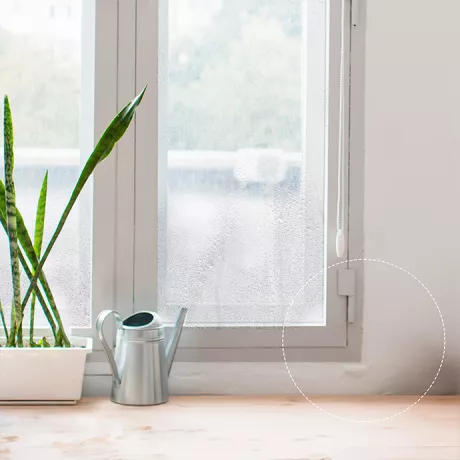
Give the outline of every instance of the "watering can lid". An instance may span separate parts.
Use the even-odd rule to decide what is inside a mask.
[[[123,329],[128,330],[144,330],[161,329],[164,327],[162,321],[160,317],[157,313],[153,312],[145,311],[140,311],[142,312],[137,312],[123,320],[122,325]]]

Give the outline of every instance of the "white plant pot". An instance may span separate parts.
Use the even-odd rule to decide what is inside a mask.
[[[0,339],[1,346],[0,351],[0,404],[43,404],[50,403],[73,404],[81,398],[86,355],[92,352],[92,338],[69,337],[74,348],[4,348],[5,339]],[[41,337],[37,337],[35,341],[39,341]]]

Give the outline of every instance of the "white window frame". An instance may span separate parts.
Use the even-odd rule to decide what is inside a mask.
[[[89,364],[106,362],[94,327],[95,319],[102,310],[113,309],[126,316],[133,312],[134,260],[134,227],[135,223],[134,188],[136,160],[135,153],[135,119],[110,157],[98,166],[93,176],[92,263],[92,275],[91,328],[72,328],[72,335],[93,337],[95,351],[88,359]],[[136,0],[83,0],[82,7],[83,34],[82,39],[82,134],[81,149],[89,152],[108,124],[120,109],[135,96],[136,60]],[[106,328],[109,341],[114,339],[110,326]],[[100,372],[100,366],[96,366],[96,373]]]
[[[83,130],[93,126],[93,139],[85,138],[87,142],[94,142],[114,115],[147,83],[148,89],[133,123],[111,157],[98,167],[94,176],[92,295],[92,325],[98,313],[104,309],[116,309],[123,316],[142,310],[156,310],[158,269],[158,241],[165,237],[166,194],[165,180],[167,145],[167,104],[165,86],[167,79],[167,0],[85,0],[83,15],[84,27],[83,94]],[[347,67],[345,86],[350,89],[346,96],[346,107],[350,107],[346,125],[347,139],[345,187],[346,197],[347,259],[363,257],[362,209],[363,205],[363,112],[364,26],[350,23],[357,20],[352,11],[351,0],[347,0]],[[337,295],[337,267],[327,271],[327,297],[331,306],[326,309],[326,326],[291,327],[286,337],[289,359],[293,361],[359,361],[361,346],[362,298],[361,292],[362,274],[357,268],[358,285],[354,295],[355,317],[353,324],[347,321],[348,298]],[[277,361],[281,360],[281,327],[240,327],[199,328],[184,329],[176,360],[188,361]],[[327,264],[332,265],[338,261],[335,252],[335,211],[337,166],[333,146],[328,164]],[[331,23],[330,46],[333,62],[330,67],[329,101],[338,101],[338,64],[340,40],[340,0],[330,0],[330,17]],[[95,337],[95,351],[89,358],[89,364],[106,362],[93,328],[72,329],[73,334]],[[328,145],[336,146],[337,137],[338,104],[330,104]],[[360,0],[360,21],[364,16],[364,0]]]

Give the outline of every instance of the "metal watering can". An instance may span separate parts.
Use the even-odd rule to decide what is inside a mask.
[[[96,322],[96,327],[98,334],[112,370],[112,383],[111,400],[116,403],[128,405],[155,405],[167,402],[169,397],[168,384],[168,378],[173,362],[187,312],[187,308],[182,308],[177,319],[173,335],[167,346],[165,347],[164,325],[158,313],[145,311],[136,313],[123,320],[117,311],[105,310],[100,313]],[[115,315],[117,332],[114,355],[108,345],[103,333],[103,323],[109,315]]]

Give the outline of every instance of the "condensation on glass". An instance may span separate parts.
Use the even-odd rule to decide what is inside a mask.
[[[9,95],[15,129],[15,138],[17,205],[24,218],[30,234],[33,238],[36,205],[44,173],[49,170],[48,198],[46,212],[44,247],[47,243],[69,198],[80,171],[81,161],[79,143],[81,48],[81,0],[0,0],[0,93]],[[45,272],[66,326],[86,327],[90,325],[90,283],[91,279],[90,238],[91,200],[87,189],[74,208],[52,253],[45,265]],[[11,280],[7,239],[5,233],[0,238],[0,297],[7,310],[11,302]],[[46,320],[37,304],[36,326],[47,326]],[[23,290],[29,285],[23,278]],[[2,154],[1,169],[3,177],[3,158]]]
[[[160,242],[159,308],[167,316],[173,317],[179,306],[189,306],[188,324],[212,326],[282,325],[288,307],[292,304],[288,322],[296,324],[321,323],[325,317],[324,272],[325,200],[324,192],[327,73],[327,2],[323,0],[169,0],[168,79],[168,134],[167,215],[164,242]],[[301,287],[313,276],[307,287]]]

